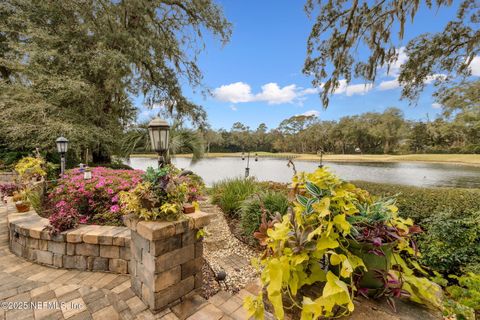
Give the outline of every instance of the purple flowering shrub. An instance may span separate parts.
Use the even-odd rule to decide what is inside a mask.
[[[18,191],[18,187],[16,184],[12,183],[9,183],[5,184],[0,184],[0,195],[7,196],[12,196],[15,191]]]
[[[84,180],[83,173],[77,169],[69,170],[58,182],[57,186],[49,192],[47,201],[51,228],[52,232],[59,232],[73,228],[78,224],[122,225],[122,215],[118,201],[118,193],[122,191],[128,191],[134,188],[142,179],[143,171],[137,170],[117,170],[101,167],[95,167],[91,169],[92,177],[90,180]]]

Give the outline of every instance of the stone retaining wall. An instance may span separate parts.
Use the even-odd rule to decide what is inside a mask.
[[[15,182],[17,175],[15,172],[0,172],[0,184],[5,183],[11,183]]]
[[[41,217],[34,211],[23,213],[15,213],[15,207],[10,205],[9,209],[12,213],[8,215],[9,241],[10,248],[13,253],[30,261],[49,266],[59,268],[100,271],[124,274],[129,273],[130,250],[130,230],[125,227],[115,227],[109,226],[87,225],[52,236],[45,228],[49,224],[47,219]]]
[[[58,268],[112,272],[131,275],[132,290],[155,312],[159,311],[182,299],[189,293],[202,286],[203,246],[202,239],[196,236],[198,231],[209,222],[213,214],[205,213],[198,211],[187,215],[180,220],[172,222],[150,221],[142,221],[132,217],[126,217],[125,222],[128,227],[116,227],[92,225],[85,225],[53,236],[45,229],[49,224],[48,220],[39,216],[35,211],[17,213],[11,201],[8,205],[8,212],[12,212],[7,217],[10,250],[15,254],[36,263]]]

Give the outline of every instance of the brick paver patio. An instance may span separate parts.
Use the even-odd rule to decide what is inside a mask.
[[[193,320],[246,319],[246,315],[241,305],[243,297],[256,289],[252,287],[240,291],[236,296],[222,291],[207,301],[198,295],[192,294],[175,306],[154,315],[130,288],[130,276],[98,272],[56,269],[29,262],[12,254],[8,247],[8,233],[6,220],[7,212],[13,212],[13,207],[0,206],[0,320],[43,319],[93,319],[97,320],[122,319],[186,319]]]

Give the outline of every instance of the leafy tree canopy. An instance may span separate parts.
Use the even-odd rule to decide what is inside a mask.
[[[314,76],[313,85],[322,88],[321,96],[324,107],[328,107],[329,97],[339,86],[344,78],[348,83],[355,77],[362,78],[370,82],[374,82],[379,68],[386,66],[388,68],[397,61],[399,53],[398,42],[404,39],[405,30],[410,22],[414,20],[421,4],[431,11],[454,4],[452,0],[377,0],[373,1],[363,0],[327,0],[307,0],[305,7],[307,14],[312,15],[318,13],[307,43],[307,58],[304,65],[304,73]],[[401,67],[398,79],[403,88],[402,97],[414,102],[423,89],[426,81],[437,80],[436,83],[448,81],[458,76],[464,77],[469,75],[470,71],[468,67],[472,60],[480,51],[480,8],[477,0],[463,0],[459,2],[457,14],[445,27],[441,32],[423,34],[408,41],[405,49],[408,59]],[[369,49],[369,55],[364,61],[357,57],[357,50],[360,44]],[[329,63],[333,66],[330,70]]]
[[[224,43],[229,40],[231,27],[224,17],[221,8],[210,0],[157,0],[153,1],[135,0],[72,0],[54,1],[32,0],[5,0],[0,3],[0,135],[5,140],[0,142],[12,149],[40,147],[45,150],[53,147],[52,141],[60,134],[67,136],[80,154],[89,147],[98,158],[107,157],[119,148],[119,137],[135,118],[136,110],[132,103],[132,97],[143,95],[148,106],[161,104],[169,114],[177,118],[187,117],[199,126],[205,123],[206,114],[202,107],[194,104],[185,98],[180,83],[188,83],[194,87],[201,86],[202,74],[196,63],[197,57],[204,45],[202,39],[204,32],[210,32]]]

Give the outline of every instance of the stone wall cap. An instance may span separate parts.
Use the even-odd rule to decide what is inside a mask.
[[[175,221],[163,221],[155,220],[149,221],[143,220],[131,215],[125,217],[124,221],[130,228],[146,239],[153,241],[170,237],[184,232],[189,229],[199,229],[207,225],[215,214],[213,213],[207,213],[200,211],[196,211],[196,212],[184,215],[182,219]]]
[[[30,210],[31,211],[20,213],[16,212],[12,212],[7,215],[7,225],[14,230],[32,238],[37,239],[59,241],[63,241],[71,243],[79,243],[83,242],[87,243],[112,245],[114,239],[116,239],[116,245],[121,246],[125,246],[129,244],[130,236],[130,231],[127,227],[115,226],[87,225],[80,225],[74,229],[67,230],[52,236],[46,228],[50,225],[49,220],[38,215],[36,211]]]
[[[208,213],[200,211],[196,211],[193,213],[185,215],[189,218],[190,224],[190,228],[195,229],[199,229],[209,224],[211,220],[215,215],[214,213]]]

